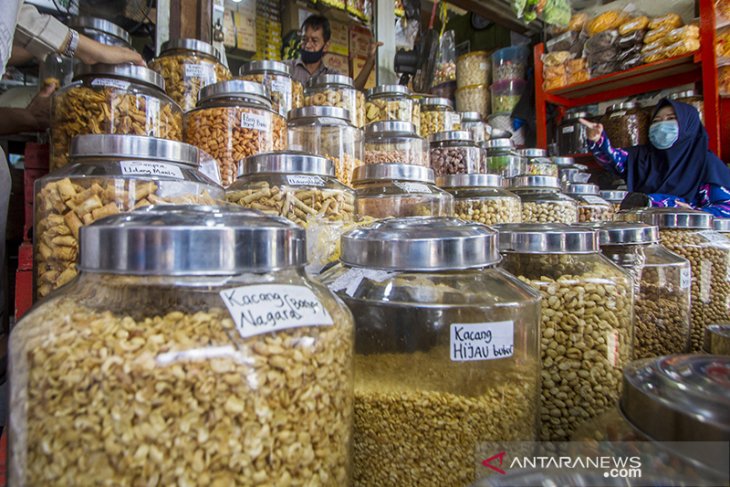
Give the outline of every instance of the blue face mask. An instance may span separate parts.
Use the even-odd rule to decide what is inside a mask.
[[[649,136],[650,142],[657,148],[663,150],[671,148],[676,142],[679,136],[679,128],[677,120],[671,120],[669,121],[656,122],[650,125]]]

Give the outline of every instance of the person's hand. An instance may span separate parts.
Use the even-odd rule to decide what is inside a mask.
[[[603,133],[604,129],[603,125],[601,123],[597,123],[591,122],[583,118],[579,118],[579,122],[587,128],[587,137],[591,142],[597,143],[600,139]]]
[[[50,121],[51,97],[57,86],[54,84],[46,84],[32,100],[26,109],[26,110],[33,119],[38,130],[43,130],[49,127]]]
[[[146,66],[142,56],[137,52],[126,48],[115,46],[108,46],[100,43],[80,34],[79,37],[79,42],[75,57],[84,63],[92,65],[97,63],[112,64],[119,64],[130,63],[141,66]]]

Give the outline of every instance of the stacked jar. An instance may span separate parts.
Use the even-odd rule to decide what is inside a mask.
[[[588,228],[564,225],[503,225],[499,227],[504,269],[539,291],[542,295],[541,332],[542,366],[541,441],[567,441],[579,425],[614,407],[621,390],[622,370],[631,360],[633,333],[633,286],[630,275],[600,254],[597,232]]]
[[[272,108],[283,117],[287,118],[291,110],[302,107],[300,99],[299,105],[295,104],[293,93],[293,81],[290,67],[285,63],[277,61],[267,61],[254,61],[244,64],[239,71],[240,79],[260,83],[267,87],[271,96]]]
[[[442,176],[437,179],[437,185],[452,194],[454,198],[454,215],[459,218],[489,225],[505,223],[520,223],[522,219],[520,198],[515,194],[503,189],[503,181],[501,176],[489,174],[457,174],[459,175]]]
[[[492,105],[491,112],[495,114],[510,115],[520,100],[527,85],[525,79],[529,50],[524,46],[515,46],[497,50],[491,55],[493,83],[490,88]]]
[[[296,151],[301,151],[321,156],[333,161],[335,165],[336,178],[345,185],[350,185],[354,169],[363,163],[363,138],[361,130],[352,125],[349,112],[343,109],[330,107],[305,107],[293,110],[289,115],[288,132],[288,149]]]
[[[342,265],[326,273],[323,281],[339,294],[356,317],[354,486],[470,485],[477,477],[475,454],[483,449],[485,441],[535,441],[539,398],[539,306],[537,293],[495,265],[500,261],[495,232],[482,225],[449,218],[409,218],[383,221],[343,236]]]
[[[429,167],[429,150],[427,141],[419,136],[414,125],[406,122],[391,121],[387,122],[373,122],[366,127],[364,140],[365,164],[408,164]]]
[[[78,135],[91,134],[140,135],[173,140],[182,140],[183,118],[181,109],[165,92],[165,82],[159,74],[147,68],[130,65],[98,65],[80,67],[75,82],[57,91],[53,96],[51,116],[51,152],[50,169],[64,167],[69,161],[69,151],[72,139]]]
[[[421,100],[420,104],[421,108],[421,116],[420,135],[426,139],[433,134],[440,132],[458,130],[460,127],[460,116],[454,111],[452,102],[446,98],[426,98]]]
[[[612,145],[617,148],[644,145],[648,143],[649,116],[645,110],[641,108],[639,104],[635,102],[625,102],[612,105],[608,107],[604,116],[601,121],[605,131]]]
[[[365,127],[365,102],[364,95],[355,88],[353,82],[352,78],[346,76],[326,74],[311,79],[308,83],[305,91],[304,102],[304,106],[326,106],[342,108],[348,110],[350,114],[352,124],[359,128]]]
[[[353,178],[353,185],[356,197],[356,217],[361,218],[372,218],[379,219],[393,217],[428,216],[453,216],[453,199],[452,195],[436,186],[433,171],[429,168],[405,164],[376,164],[362,166],[356,169]]]
[[[460,126],[461,130],[468,131],[472,134],[472,137],[476,143],[480,145],[490,138],[487,127],[480,113],[476,112],[462,112],[460,115],[461,121]]]
[[[103,219],[80,229],[80,274],[76,280],[35,307],[13,328],[10,353],[12,366],[9,481],[14,485],[175,485],[182,481],[195,485],[245,485],[254,481],[276,485],[349,485],[351,469],[354,328],[351,314],[327,288],[305,275],[305,231],[290,222],[239,209],[185,206],[172,208],[153,207]]]
[[[579,111],[577,112],[569,112],[560,124],[558,128],[558,134],[557,141],[559,154],[584,154],[589,152],[588,147],[587,129],[580,121],[581,118],[586,119],[590,119],[589,112]]]
[[[489,56],[486,51],[476,51],[461,55],[457,59],[457,88],[455,94],[457,112],[478,112],[482,118],[486,118],[489,114],[489,79],[490,71]]]
[[[726,237],[730,237],[730,218],[719,218],[715,217],[713,220],[713,229],[717,232],[725,236]]]
[[[494,138],[487,141],[482,145],[484,158],[484,167],[487,173],[500,175],[505,179],[509,179],[523,174],[526,160],[517,154],[511,139],[507,138]]]
[[[628,195],[628,191],[618,190],[607,190],[599,192],[599,196],[610,203],[612,206],[614,214],[615,216],[620,210],[621,204],[624,198]]]
[[[568,183],[566,194],[576,200],[579,206],[578,211],[578,218],[580,223],[608,222],[613,220],[613,209],[610,203],[599,196],[599,190],[598,185],[581,183]]]
[[[714,355],[725,355],[730,356],[730,324],[714,324],[708,326],[705,331],[705,335],[703,347],[703,352]]]
[[[699,94],[694,90],[686,90],[684,91],[677,92],[670,94],[669,98],[676,101],[685,103],[690,105],[697,109],[701,121],[704,125],[704,100],[703,96]]]
[[[368,90],[366,94],[365,115],[365,121],[368,125],[373,122],[384,121],[398,121],[411,123],[415,126],[417,131],[420,129],[420,104],[412,96],[411,92],[406,86],[398,85],[383,85]]]
[[[519,176],[511,179],[510,190],[519,196],[522,202],[522,221],[526,223],[556,223],[573,224],[578,222],[578,202],[560,191],[560,183],[557,177],[543,176]]]
[[[448,131],[435,133],[430,138],[430,165],[434,172],[438,176],[453,174],[480,173],[485,172],[482,163],[481,149],[474,141],[470,133],[466,131]]]
[[[241,80],[233,80],[207,86],[201,90],[198,108],[186,113],[185,141],[198,147],[215,158],[219,166],[223,186],[230,186],[238,173],[240,162],[245,158],[260,153],[285,149],[287,142],[287,124],[285,119],[273,110],[267,88],[260,84]]]
[[[517,151],[517,154],[525,159],[526,161],[524,166],[523,175],[529,175],[559,177],[559,167],[550,159],[546,150],[534,148],[525,148]]]
[[[69,21],[68,26],[80,33],[104,45],[122,47],[129,49],[133,49],[131,36],[127,31],[115,24],[105,19],[88,16],[73,16]]]

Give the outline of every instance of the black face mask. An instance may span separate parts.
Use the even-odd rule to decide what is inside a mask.
[[[300,55],[301,59],[304,64],[314,64],[320,61],[324,54],[323,48],[318,51],[310,51],[302,49],[300,51]]]

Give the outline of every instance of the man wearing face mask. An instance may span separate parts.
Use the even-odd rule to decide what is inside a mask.
[[[676,207],[695,208],[723,218],[730,218],[730,170],[709,148],[708,135],[700,120],[699,113],[693,106],[664,98],[660,101],[655,110],[649,132],[650,144],[626,148],[614,148],[600,124],[581,119],[581,123],[586,126],[590,149],[597,161],[607,169],[616,173],[626,181],[629,194],[624,203],[630,200],[631,206]]]

